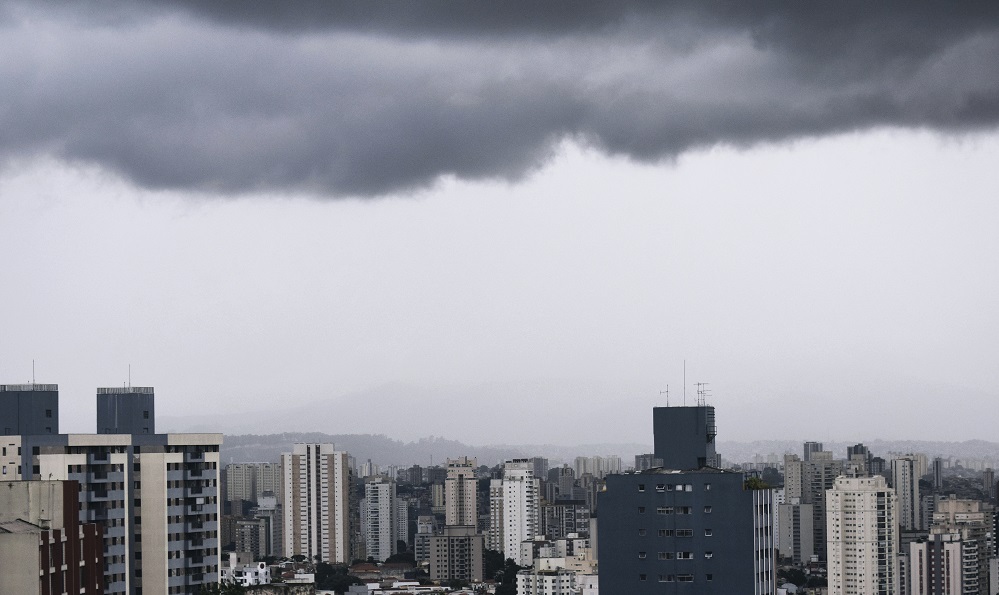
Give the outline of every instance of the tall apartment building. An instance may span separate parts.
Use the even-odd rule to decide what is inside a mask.
[[[225,499],[229,501],[241,500],[246,501],[258,502],[262,496],[269,493],[279,498],[283,497],[283,475],[280,463],[262,462],[245,462],[241,463],[230,463],[225,467],[227,482]]]
[[[810,461],[813,453],[820,452],[824,451],[822,442],[814,442],[810,441],[804,443],[803,450],[803,455],[802,460],[806,462]]]
[[[778,504],[779,549],[781,556],[792,559],[795,564],[807,563],[815,552],[814,541],[814,532],[812,524],[814,520],[813,505],[796,502],[794,503]]]
[[[367,555],[380,563],[398,551],[397,540],[407,541],[408,525],[408,502],[397,497],[395,481],[391,480],[384,476],[374,476],[365,479],[365,497],[361,504],[361,519]]]
[[[531,561],[522,559],[521,543],[532,539],[539,534],[540,522],[540,489],[539,480],[535,478],[533,462],[529,459],[514,459],[505,463],[502,484],[503,552],[505,558],[511,558],[521,565],[527,565]]]
[[[477,505],[477,483],[476,474],[477,462],[475,458],[462,457],[458,459],[447,459],[447,476],[445,482],[445,525],[450,526],[476,526],[478,516]]]
[[[577,500],[557,500],[553,502],[546,502],[541,505],[541,525],[539,533],[552,540],[567,538],[570,534],[574,534],[588,537],[591,515],[585,501]]]
[[[347,453],[335,450],[333,444],[309,443],[296,443],[292,452],[282,454],[281,464],[284,475],[283,484],[283,543],[286,556],[303,555],[308,558],[336,564],[350,562],[350,491],[351,473]]]
[[[833,488],[826,493],[828,591],[830,595],[897,595],[899,591],[899,579],[897,568],[899,541],[897,527],[895,494],[883,477],[842,477],[836,479]]]
[[[726,594],[772,594],[776,589],[774,517],[775,497],[773,489],[748,490],[742,474],[708,466],[716,460],[714,410],[713,406],[654,408],[655,458],[661,458],[664,466],[637,473],[609,476],[599,498],[597,538],[600,563],[599,584],[601,592],[638,595],[668,592],[687,592],[701,595]]]
[[[814,552],[822,561],[826,558],[826,525],[825,494],[827,490],[831,489],[836,478],[844,473],[843,462],[833,459],[832,452],[813,449],[822,447],[820,443],[809,442],[804,444],[807,460],[802,460],[794,455],[785,455],[785,502],[790,503],[807,504],[811,505],[812,518],[811,527],[812,535],[810,540],[813,544]],[[807,531],[807,524],[790,530]]]
[[[97,388],[97,434],[58,434],[54,419],[58,421],[58,387],[54,385],[4,385],[0,393],[20,404],[16,413],[0,408],[0,427],[32,432],[41,428],[43,433],[0,436],[7,465],[14,472],[9,460],[16,448],[18,461],[12,479],[72,480],[79,483],[78,505],[81,522],[98,524],[103,528],[104,588],[107,594],[149,595],[198,594],[202,586],[218,581],[218,483],[220,434],[155,434],[154,390],[149,387]],[[39,392],[39,403],[24,407]]]
[[[891,461],[892,486],[895,491],[898,502],[898,521],[902,530],[907,531],[919,530],[925,528],[920,512],[919,469],[919,462],[915,456],[908,455],[896,458]]]
[[[951,548],[960,547],[962,566],[959,581],[962,587],[962,594],[984,595],[989,593],[989,560],[991,553],[991,532],[994,527],[994,511],[991,506],[975,500],[957,499],[954,495],[937,501],[930,532],[929,540],[951,544]],[[947,591],[931,589],[945,587],[947,585],[930,583],[931,590],[926,593],[947,593]],[[929,548],[928,556],[933,552],[933,548]],[[913,563],[913,572],[918,570]]]

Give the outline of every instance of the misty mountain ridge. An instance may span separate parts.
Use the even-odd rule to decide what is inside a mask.
[[[651,444],[627,443],[595,443],[572,446],[545,444],[470,445],[444,437],[430,436],[414,441],[406,442],[378,434],[329,434],[317,432],[260,435],[226,435],[221,450],[221,460],[226,464],[232,462],[278,461],[282,452],[289,452],[296,442],[333,443],[337,449],[349,452],[359,464],[369,460],[381,466],[444,465],[447,459],[463,456],[475,457],[480,465],[491,466],[512,458],[540,456],[548,458],[551,464],[561,462],[571,465],[576,456],[621,456],[623,469],[632,466],[635,455],[653,451]],[[863,442],[875,456],[886,456],[889,452],[910,453],[923,453],[930,457],[939,456],[956,460],[999,460],[999,443],[980,440],[957,442],[923,441],[916,440],[894,441],[874,440]],[[752,462],[755,455],[777,455],[779,460],[786,452],[801,455],[803,441],[777,440],[762,440],[750,442],[721,441],[717,449],[728,463]],[[855,442],[824,442],[824,448],[832,451],[837,458],[845,458],[846,448]]]

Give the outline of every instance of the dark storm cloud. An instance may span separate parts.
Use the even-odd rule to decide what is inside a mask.
[[[94,12],[106,4],[13,4],[0,13],[4,59],[0,64],[0,154],[8,158],[42,155],[104,167],[147,187],[227,193],[285,190],[337,195],[377,195],[426,186],[443,176],[514,179],[545,163],[559,142],[569,139],[639,160],[659,160],[718,143],[742,146],[882,126],[927,127],[954,132],[995,127],[999,116],[999,3],[905,3],[311,2],[175,2],[134,3],[111,16]]]

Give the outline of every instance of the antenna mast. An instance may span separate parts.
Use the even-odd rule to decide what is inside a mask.
[[[697,402],[698,406],[705,406],[707,397],[710,396],[710,391],[707,387],[710,383],[701,382],[696,383],[697,391]]]
[[[660,395],[665,395],[666,399],[666,405],[668,408],[669,404],[669,385],[667,384],[665,391],[660,391]]]

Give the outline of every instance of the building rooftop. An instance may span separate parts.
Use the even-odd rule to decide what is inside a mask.
[[[100,395],[129,394],[147,394],[151,395],[154,394],[154,387],[107,387],[105,388],[97,388],[97,394]]]
[[[13,534],[30,534],[37,533],[43,529],[39,526],[18,518],[17,520],[1,523],[0,524],[0,533]]]
[[[0,385],[0,392],[29,392],[33,391],[42,392],[49,392],[58,391],[58,384],[32,384],[14,384]]]

